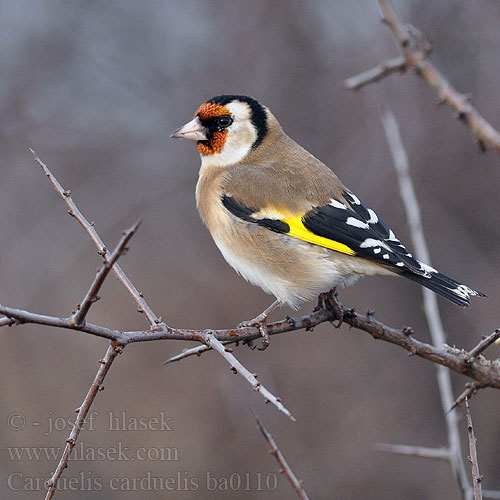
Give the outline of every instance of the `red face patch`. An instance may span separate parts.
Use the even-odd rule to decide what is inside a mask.
[[[213,132],[210,139],[209,144],[200,141],[197,146],[198,150],[201,154],[210,155],[217,153],[221,153],[224,146],[227,138],[228,133],[225,129],[225,131],[221,131]]]
[[[222,131],[216,131],[211,134],[208,144],[200,141],[197,146],[199,153],[206,155],[212,155],[217,153],[221,153],[226,141],[228,133],[226,129]],[[203,103],[198,109],[194,115],[197,116],[202,120],[208,120],[225,115],[231,115],[231,114],[228,108],[222,105],[214,103]]]
[[[195,114],[195,116],[199,116],[203,120],[214,118],[224,115],[229,115],[231,114],[227,107],[219,104],[213,103],[203,103],[198,109]]]

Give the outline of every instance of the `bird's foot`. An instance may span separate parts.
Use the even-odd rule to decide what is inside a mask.
[[[331,323],[335,328],[340,328],[343,322],[344,315],[342,307],[338,299],[336,288],[330,289],[330,291],[320,295],[320,300],[325,308],[330,311],[333,312],[337,320],[337,325],[332,320]]]
[[[250,320],[242,322],[238,324],[238,328],[251,327],[258,327],[259,331],[262,341],[260,346],[254,346],[252,341],[248,341],[248,346],[252,349],[256,349],[262,351],[268,348],[270,343],[270,339],[268,330],[267,321],[268,317],[276,307],[280,304],[279,301],[275,301],[266,309],[260,314],[254,318]]]

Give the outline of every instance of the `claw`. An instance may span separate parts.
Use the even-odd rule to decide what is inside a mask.
[[[239,323],[238,328],[251,327],[258,327],[260,334],[262,338],[262,342],[260,346],[254,346],[251,341],[247,343],[251,349],[257,348],[257,350],[262,351],[268,348],[270,343],[270,339],[267,324],[267,318],[272,312],[280,303],[276,300],[275,302],[264,311],[256,317],[250,320]]]
[[[343,322],[344,317],[343,310],[338,300],[338,297],[335,288],[331,289],[326,295],[326,299],[324,303],[325,303],[326,308],[332,310],[335,314],[337,320],[337,324],[334,324],[332,320],[331,324],[336,328],[340,328]]]

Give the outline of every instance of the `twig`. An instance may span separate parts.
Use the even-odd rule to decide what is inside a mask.
[[[480,354],[486,350],[489,346],[497,341],[500,337],[500,329],[496,329],[495,331],[488,336],[483,338],[469,353],[472,358],[476,358]]]
[[[12,326],[14,323],[15,325],[16,320],[6,317],[2,317],[4,318],[0,318],[0,327],[5,326]]]
[[[48,489],[45,499],[48,500],[52,499],[56,489],[58,480],[67,466],[69,457],[82,428],[88,412],[98,392],[103,389],[102,383],[111,365],[118,354],[122,352],[123,347],[110,345],[107,350],[103,359],[99,361],[100,365],[96,375],[92,384],[80,407],[76,410],[78,414],[66,443],[62,456],[55,471],[47,483]]]
[[[36,162],[44,171],[48,179],[69,208],[68,213],[80,223],[97,247],[99,255],[106,256],[110,254],[94,227],[94,223],[89,223],[80,211],[74,202],[71,196],[71,191],[64,189],[45,164],[41,160],[35,152],[30,148]],[[153,312],[143,297],[142,293],[138,291],[124,272],[119,265],[115,265],[112,270],[117,276],[120,281],[134,298],[138,306],[138,311],[145,314],[146,317],[151,325],[159,324],[161,321]]]
[[[187,348],[178,354],[171,357],[164,361],[163,364],[166,365],[186,358],[195,355],[199,357],[200,355],[212,349],[208,346],[204,345],[200,345],[192,348]],[[224,345],[229,343],[227,341]]]
[[[477,393],[478,390],[485,387],[485,386],[476,382],[469,382],[465,384],[466,389],[456,398],[453,404],[448,411],[449,412],[453,411],[453,410],[461,405],[466,399],[471,399],[472,396]]]
[[[261,431],[270,447],[270,454],[274,456],[280,467],[280,472],[285,474],[300,499],[304,500],[308,500],[308,497],[303,486],[302,481],[297,478],[289,466],[286,460],[277,445],[272,436],[267,430],[258,416],[255,411],[251,407],[251,410],[257,422],[259,430]]]
[[[265,398],[266,402],[270,402],[293,421],[296,420],[286,407],[282,404],[280,399],[275,396],[258,381],[255,375],[248,371],[222,343],[209,331],[205,331],[202,335],[203,341],[205,345],[209,346],[220,354],[229,364],[234,374],[239,374],[250,383],[254,390],[254,391],[259,393]]]
[[[483,479],[479,472],[479,468],[477,456],[476,439],[474,433],[471,414],[468,399],[466,399],[465,402],[467,423],[467,427],[469,444],[469,454],[468,459],[471,465],[473,487],[474,491],[474,500],[482,500],[481,483]]]
[[[378,81],[396,72],[404,73],[407,69],[405,56],[400,56],[383,62],[379,65],[360,74],[349,78],[344,81],[344,87],[349,90],[354,90],[356,91],[367,85]]]
[[[401,197],[405,207],[411,236],[417,259],[431,265],[429,253],[422,226],[420,209],[409,170],[409,162],[400,135],[397,123],[391,111],[387,109],[383,112],[382,120],[398,180]],[[450,372],[442,366],[437,366],[437,373],[438,384],[448,435],[448,446],[451,456],[451,464],[454,474],[458,481],[463,497],[467,498],[470,487],[468,482],[460,444],[460,434],[457,413],[448,411],[454,401]],[[426,288],[422,288],[424,303],[424,309],[432,340],[435,347],[445,345],[445,335],[438,307],[436,295]],[[380,1],[381,5],[388,5],[387,2]],[[390,19],[387,24],[392,25]]]
[[[482,148],[486,144],[494,148],[500,153],[500,133],[487,122],[470,103],[468,97],[458,92],[436,68],[428,59],[426,51],[421,49],[419,43],[410,43],[412,35],[406,26],[401,23],[396,14],[390,0],[379,0],[385,21],[400,44],[407,62],[408,67],[412,69],[436,91],[440,102],[445,103],[457,112],[457,118],[463,122],[480,141]]]
[[[102,266],[98,271],[95,278],[88,291],[84,299],[78,307],[71,319],[71,320],[76,327],[79,327],[84,324],[86,316],[91,308],[92,304],[99,300],[98,293],[107,276],[117,261],[126,251],[126,246],[139,227],[141,221],[139,221],[124,232],[120,241],[114,251],[110,254],[109,259],[104,256],[104,262]]]
[[[383,20],[391,30],[401,49],[405,62],[405,69],[411,69],[429,85],[434,89],[438,96],[440,104],[445,103],[456,112],[457,118],[465,124],[477,139],[482,151],[488,145],[500,153],[500,134],[489,122],[485,120],[471,104],[469,97],[458,92],[428,59],[428,48],[415,38],[413,32],[418,30],[410,30],[408,26],[401,23],[396,14],[390,0],[379,0],[379,4],[383,14]],[[353,90],[356,90],[373,81],[379,80],[397,71],[380,71],[384,66],[383,62],[382,65],[350,78],[346,82],[356,82],[356,86],[345,86]],[[377,74],[376,80],[369,77],[373,74]]]
[[[486,498],[495,500],[500,500],[500,491],[494,490],[482,490],[483,499],[484,498]]]
[[[487,336],[484,336],[480,342],[468,353],[469,358],[467,362],[471,364],[474,363],[475,359],[489,347],[493,343],[497,342],[500,337],[500,329],[496,329],[494,332]],[[449,411],[453,410],[466,400],[471,398],[480,389],[486,387],[476,381],[475,382],[465,384],[466,388],[455,400]]]
[[[450,461],[450,450],[446,448],[433,448],[418,446],[401,445],[395,444],[376,443],[373,447],[374,450],[379,451],[402,455],[413,456],[421,458],[437,459],[442,460]]]

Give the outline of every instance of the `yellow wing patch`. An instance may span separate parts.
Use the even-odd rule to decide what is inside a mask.
[[[343,253],[349,255],[355,255],[355,251],[346,245],[337,241],[317,235],[306,228],[303,223],[301,216],[292,216],[280,220],[289,225],[290,229],[289,233],[284,233],[307,242]]]

